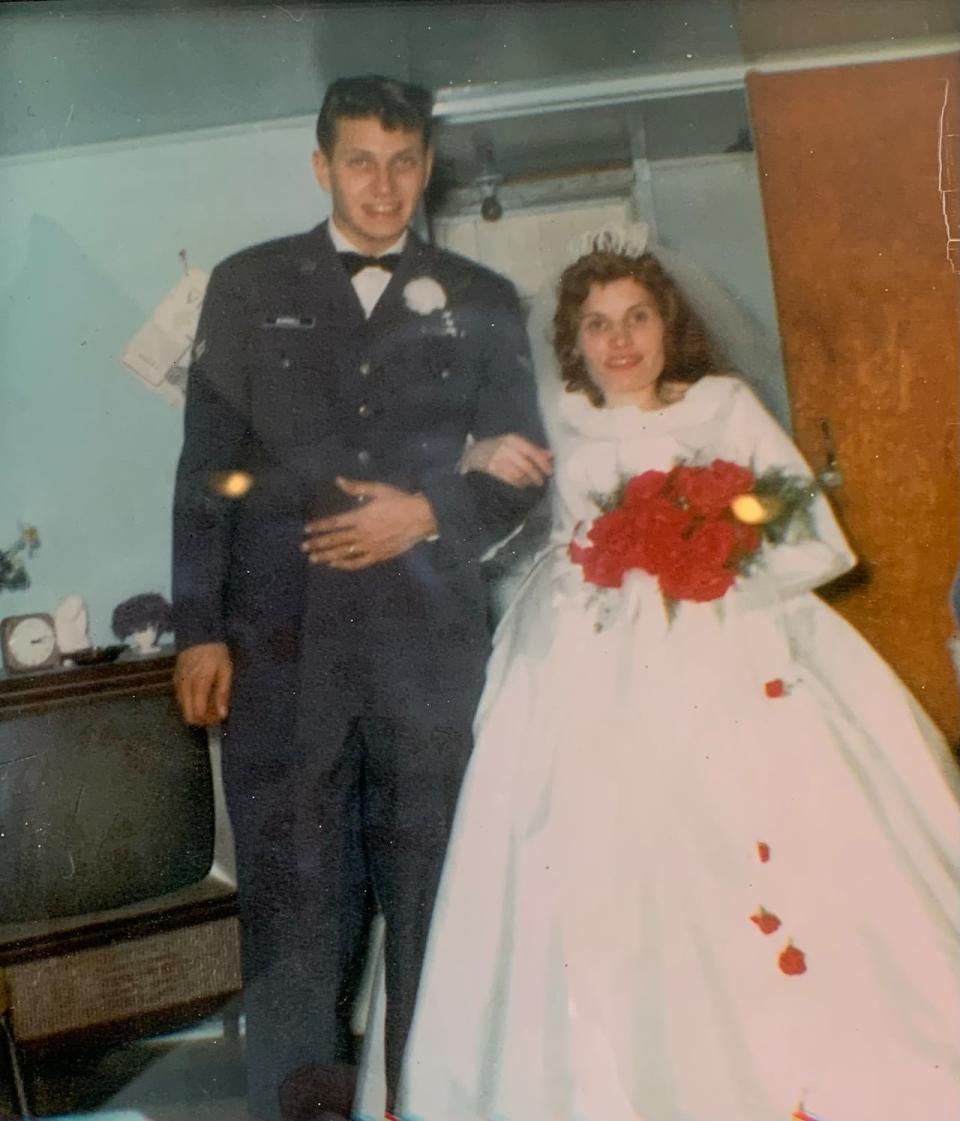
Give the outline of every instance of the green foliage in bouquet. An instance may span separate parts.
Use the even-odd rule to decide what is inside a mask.
[[[809,540],[815,536],[813,504],[820,490],[819,486],[811,479],[790,475],[781,467],[769,469],[755,478],[752,493],[770,512],[769,520],[759,523],[764,537],[770,543],[776,545],[791,541]]]

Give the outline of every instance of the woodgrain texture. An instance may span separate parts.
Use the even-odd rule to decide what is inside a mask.
[[[835,496],[838,513],[862,561],[862,572],[833,597],[836,605],[898,671],[948,736],[955,740],[960,730],[957,681],[944,645],[952,630],[947,595],[958,553],[958,373],[960,369],[958,282],[949,255],[951,186],[943,171],[958,166],[950,132],[960,80],[960,53],[929,58],[844,68],[749,76],[748,88],[755,129],[766,221],[796,438],[817,469],[824,465],[821,417],[830,421],[845,482]]]

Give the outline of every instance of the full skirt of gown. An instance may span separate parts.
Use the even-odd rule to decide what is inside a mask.
[[[542,555],[501,624],[477,721],[477,737],[439,894],[398,1109],[410,1121],[785,1121],[795,1114],[830,1121],[956,1121],[960,1116],[960,816],[956,767],[942,738],[892,670],[844,620],[798,581],[783,595],[785,568],[720,601],[666,608],[653,577],[635,571],[617,591],[590,588],[562,544],[580,503],[603,477],[690,455],[689,448],[796,469],[795,450],[742,388],[720,378],[669,409],[669,430],[613,431],[587,429],[559,478],[558,540]],[[840,556],[845,547],[828,511],[819,511],[820,545]],[[800,548],[792,568],[820,582],[816,549]]]

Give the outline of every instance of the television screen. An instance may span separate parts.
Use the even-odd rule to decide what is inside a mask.
[[[205,732],[184,728],[169,691],[136,693],[92,695],[80,704],[31,706],[18,712],[0,711],[0,923],[19,923],[69,917],[145,901],[200,881],[210,871],[214,849],[214,802],[210,759]]]

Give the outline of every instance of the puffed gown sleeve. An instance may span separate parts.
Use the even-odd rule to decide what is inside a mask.
[[[856,566],[857,559],[849,545],[826,497],[819,491],[810,507],[813,535],[792,534],[781,544],[764,543],[761,562],[749,575],[740,578],[731,596],[731,608],[745,610],[770,606],[826,584]],[[744,382],[734,386],[728,433],[731,443],[731,458],[750,465],[757,476],[772,468],[781,468],[789,475],[814,480],[813,472],[797,447]]]

